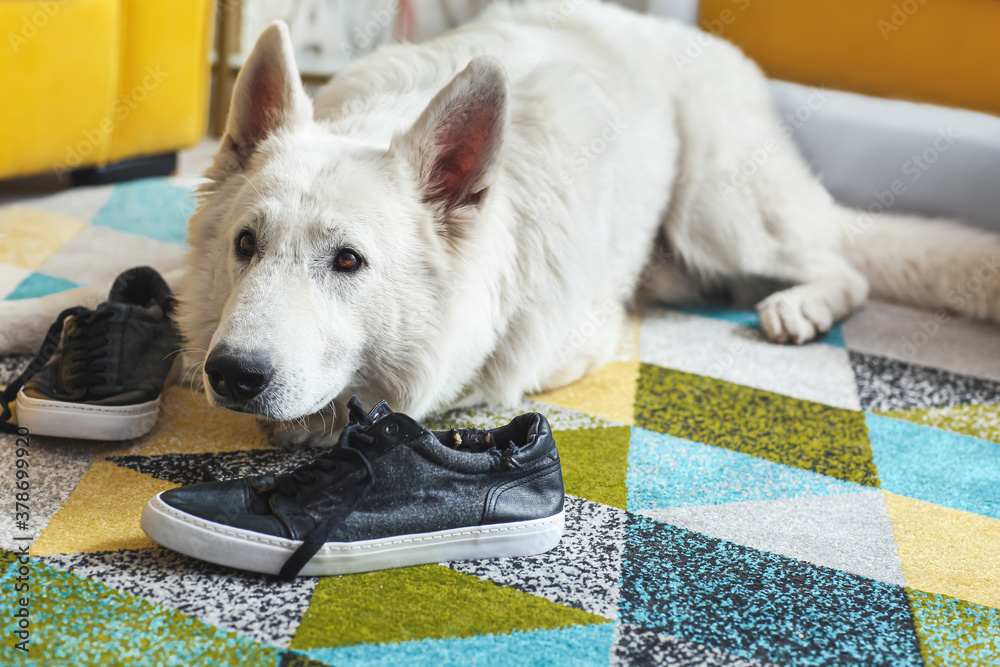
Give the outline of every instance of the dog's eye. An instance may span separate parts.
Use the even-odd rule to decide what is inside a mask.
[[[362,258],[357,252],[351,249],[342,249],[337,254],[333,262],[333,269],[339,272],[352,272],[358,269],[362,263]]]
[[[256,243],[253,234],[248,231],[244,231],[238,238],[236,244],[237,252],[245,257],[251,257],[255,254],[256,248]]]

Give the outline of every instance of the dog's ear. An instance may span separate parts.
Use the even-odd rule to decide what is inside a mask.
[[[411,129],[393,139],[393,150],[408,159],[417,172],[424,201],[437,206],[445,212],[459,206],[477,205],[485,189],[492,183],[500,156],[507,120],[507,80],[505,71],[499,61],[491,57],[482,56],[476,58],[443,89],[434,98]]]
[[[276,21],[267,27],[257,40],[253,50],[239,73],[234,86],[227,125],[220,156],[227,158],[224,167],[229,171],[241,170],[265,137],[279,128],[305,122],[312,118],[312,105],[302,85],[294,58],[294,52],[286,23]]]

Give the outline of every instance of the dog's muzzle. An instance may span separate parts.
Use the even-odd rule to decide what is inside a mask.
[[[275,370],[267,355],[259,352],[237,352],[225,346],[218,346],[208,357],[205,364],[205,372],[210,386],[214,393],[226,403],[225,407],[247,412],[251,402],[260,395],[272,380]]]

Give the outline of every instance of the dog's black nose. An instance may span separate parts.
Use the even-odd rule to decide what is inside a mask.
[[[274,371],[269,359],[260,353],[237,354],[226,348],[218,348],[209,355],[205,365],[205,370],[212,388],[220,396],[240,401],[248,401],[258,395],[270,381]]]

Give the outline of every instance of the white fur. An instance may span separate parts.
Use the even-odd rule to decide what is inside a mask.
[[[276,23],[263,34],[237,83],[228,132],[190,226],[191,251],[181,288],[181,326],[190,346],[210,351],[219,346],[270,357],[276,374],[252,409],[267,418],[285,421],[311,417],[357,393],[369,404],[381,398],[417,418],[460,404],[510,401],[530,392],[571,382],[608,361],[632,298],[690,302],[721,295],[758,302],[763,327],[773,341],[805,343],[862,304],[872,284],[876,295],[927,307],[963,308],[949,298],[951,287],[971,278],[980,258],[1000,250],[1000,238],[985,233],[887,216],[859,239],[844,233],[854,216],[834,203],[778,128],[762,73],[732,45],[712,38],[695,59],[677,57],[699,33],[680,24],[586,1],[567,14],[565,5],[495,6],[478,21],[425,44],[386,47],[340,74],[310,102],[298,81],[286,30]],[[21,323],[0,329],[0,350],[27,349],[55,309],[43,304],[2,305],[4,321]],[[435,160],[466,145],[483,147],[473,169],[449,197],[434,188]],[[743,160],[767,144],[769,158],[743,188],[720,188]],[[966,314],[996,321],[1000,316],[1000,279],[982,289]],[[366,264],[354,274],[332,272],[330,259],[343,246],[361,252]],[[244,264],[234,251],[235,240],[245,228],[258,235],[259,255]],[[485,130],[474,137],[460,134],[477,123]],[[300,430],[290,440],[312,437]]]

